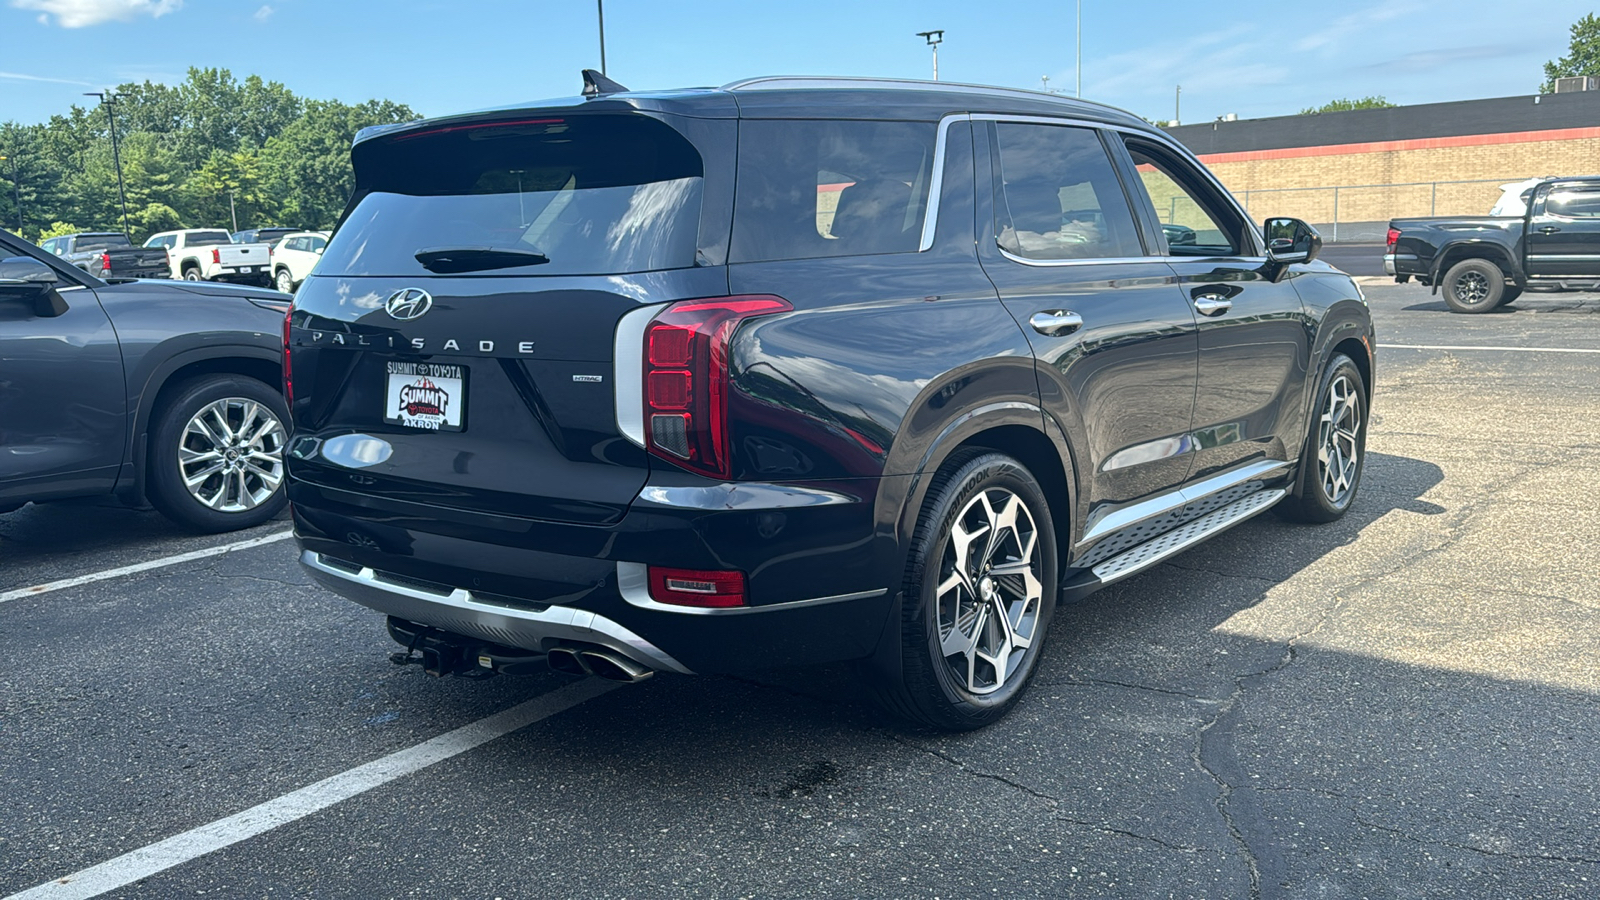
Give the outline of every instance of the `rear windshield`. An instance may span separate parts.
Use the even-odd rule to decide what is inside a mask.
[[[734,262],[825,257],[916,251],[920,245],[932,172],[936,127],[933,123],[864,121],[744,120],[740,126],[737,191],[730,258]]]
[[[131,243],[126,236],[119,234],[96,234],[94,235],[79,235],[73,244],[76,251],[90,251],[129,247]]]
[[[228,244],[232,242],[229,234],[224,231],[204,231],[200,232],[191,232],[185,236],[185,246],[202,246],[224,244]]]
[[[369,275],[435,275],[416,256],[472,250],[493,262],[455,271],[526,275],[617,274],[694,266],[697,246],[703,177],[701,157],[687,139],[661,121],[638,115],[590,115],[484,125],[460,125],[391,138],[357,153],[358,197],[318,265],[318,274]]]

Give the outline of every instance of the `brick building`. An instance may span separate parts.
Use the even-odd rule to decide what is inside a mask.
[[[1535,176],[1600,174],[1600,90],[1187,125],[1169,128],[1168,132],[1201,158],[1257,219],[1287,214],[1311,221],[1331,240],[1382,240],[1387,221],[1395,216],[1484,215],[1500,195],[1499,185]]]

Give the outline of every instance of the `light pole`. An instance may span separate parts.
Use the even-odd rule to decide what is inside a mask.
[[[1076,37],[1076,50],[1075,54],[1076,66],[1076,79],[1075,96],[1081,100],[1082,94],[1082,0],[1077,0]]]
[[[18,160],[5,156],[0,156],[0,163],[9,160],[11,164],[11,178],[13,185],[14,202],[16,207],[17,219],[17,233],[20,237],[24,226],[23,210],[20,198],[20,186],[18,170]]]
[[[606,62],[604,28],[603,0],[597,0],[601,71],[602,76],[606,74]]]
[[[943,30],[933,30],[931,31],[917,33],[917,35],[925,38],[927,45],[932,48],[933,64],[933,80],[938,82],[938,54],[937,47],[942,41]]]
[[[114,157],[114,162],[118,183],[119,198],[122,215],[122,229],[125,234],[129,234],[124,182],[122,170],[120,164],[120,157],[113,113],[114,95],[109,92],[85,92],[84,96],[94,96],[100,99],[107,112]]]
[[[1181,84],[1176,86],[1175,101],[1175,116],[1172,124],[1175,127],[1181,124]]]

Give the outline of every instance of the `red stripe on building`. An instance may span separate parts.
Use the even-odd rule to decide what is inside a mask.
[[[1588,127],[1537,131],[1404,140],[1395,141],[1300,147],[1200,155],[1199,159],[1207,165],[1222,163],[1417,150],[1600,138],[1600,127]]]

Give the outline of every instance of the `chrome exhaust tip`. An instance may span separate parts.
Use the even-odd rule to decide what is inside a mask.
[[[549,651],[546,658],[550,669],[565,674],[577,676],[592,674],[575,650],[565,647],[556,647]]]
[[[647,679],[656,674],[653,670],[633,660],[607,650],[583,650],[576,654],[580,661],[592,674],[613,681],[628,683],[636,683]]]

